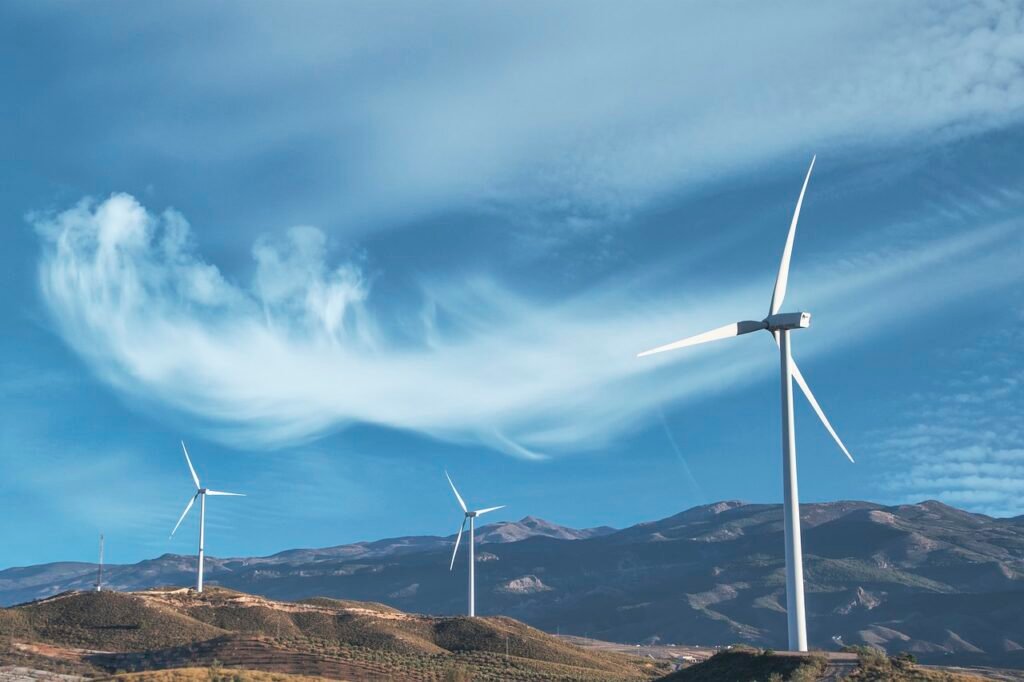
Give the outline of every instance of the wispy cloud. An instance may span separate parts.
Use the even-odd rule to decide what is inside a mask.
[[[100,101],[96,137],[105,156],[130,151],[133,158],[225,168],[239,162],[240,192],[263,160],[273,179],[259,177],[275,201],[264,203],[302,206],[308,219],[365,231],[437,211],[479,204],[544,216],[546,231],[557,221],[571,229],[622,217],[669,191],[759,167],[776,158],[823,149],[864,152],[897,142],[949,140],[1020,120],[1024,107],[1024,28],[1018,3],[937,0],[909,5],[881,0],[854,4],[748,3],[741,5],[646,3],[642,11],[610,2],[482,6],[462,2],[378,7],[320,4],[302,8],[239,4],[164,7],[157,21],[121,12],[28,5],[22,20],[72,23],[66,34],[96,59],[60,62],[69,101],[76,102],[101,88],[110,104]],[[32,115],[57,116],[63,102],[48,103]],[[107,55],[116,60],[118,77],[113,83]]]
[[[749,380],[767,367],[760,354],[738,353],[739,342],[663,359],[637,360],[634,353],[652,345],[762,310],[769,291],[758,286],[690,293],[681,300],[656,293],[651,274],[592,287],[563,300],[539,301],[523,297],[485,276],[423,282],[404,307],[374,298],[371,285],[354,262],[328,264],[323,234],[314,228],[293,228],[283,242],[258,240],[254,248],[254,277],[249,285],[231,281],[194,251],[187,221],[173,210],[157,216],[123,193],[100,203],[85,200],[63,213],[33,218],[45,244],[39,273],[43,294],[65,340],[108,382],[140,404],[174,408],[229,442],[272,446],[305,440],[354,422],[372,423],[462,442],[477,442],[523,457],[595,446],[656,416],[659,405]],[[853,255],[848,266],[814,269],[814,301],[834,312],[831,323],[848,330],[870,314],[874,328],[913,317],[901,299],[920,309],[1017,278],[1006,262],[1014,257],[1001,246],[1020,232],[1012,226],[998,225],[969,235],[915,245],[912,252]],[[825,348],[824,337],[800,347],[801,358]],[[708,353],[730,353],[728,363],[704,363]]]
[[[119,445],[95,446],[72,441],[55,444],[53,434],[37,427],[40,419],[24,420],[34,425],[28,429],[16,428],[0,439],[5,452],[17,453],[5,463],[10,479],[6,494],[23,499],[20,509],[34,518],[72,525],[78,538],[102,532],[122,536],[146,537],[148,546],[166,550],[168,533],[187,498],[187,473],[179,489],[157,484],[153,477],[153,468],[145,463],[148,459],[138,449]],[[19,545],[27,540],[19,536],[15,540]]]
[[[1019,366],[1021,339],[1019,312],[1008,328],[991,330],[972,347],[962,350],[956,364],[936,357],[936,367],[968,366],[968,371],[950,369],[936,376],[937,385],[933,391],[913,396],[904,418],[910,424],[880,435],[876,451],[887,470],[885,481],[887,489],[904,501],[915,502],[925,498],[935,498],[995,516],[1024,515],[1024,425],[1020,420],[1020,406],[1024,400],[1024,373]]]

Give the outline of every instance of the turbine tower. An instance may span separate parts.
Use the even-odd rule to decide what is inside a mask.
[[[475,518],[486,513],[502,509],[505,505],[470,511],[454,485],[450,476],[444,472],[459,504],[464,513],[463,521],[458,533],[451,561],[450,572],[453,568],[462,535],[468,520],[469,526],[469,547],[468,552],[469,556],[468,599],[468,617],[475,617],[475,549],[474,540]]]
[[[203,488],[188,455],[187,448],[182,440],[182,447],[191,476],[196,488],[196,492],[188,502],[183,512],[173,530],[170,537],[172,537],[185,518],[195,502],[196,498],[200,498],[200,513],[198,558],[196,592],[203,593],[205,520],[206,496],[245,496],[243,494],[219,491]]]
[[[796,206],[789,230],[767,317],[759,321],[741,321],[671,343],[640,353],[639,357],[727,338],[762,330],[771,332],[779,349],[781,358],[782,435],[787,614],[789,650],[807,651],[803,572],[793,406],[792,380],[797,384],[829,433],[849,460],[853,463],[853,458],[828,420],[791,355],[790,332],[809,327],[811,315],[807,312],[779,313],[787,288],[790,264],[796,228],[804,196],[816,157],[809,166]]]

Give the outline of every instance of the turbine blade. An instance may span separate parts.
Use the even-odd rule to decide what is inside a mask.
[[[505,505],[482,509],[475,512],[478,517],[486,513],[487,513],[505,508]]]
[[[201,488],[201,484],[194,468],[191,462],[188,454],[187,449],[183,441],[181,443],[190,472],[193,480],[197,489]]]
[[[171,533],[169,537],[173,537],[174,534],[185,518],[192,507],[195,500],[199,493],[196,493],[188,502],[183,512]]]
[[[793,378],[804,394],[813,409],[827,430],[844,454],[850,460],[851,464],[856,462],[838,435],[825,415],[823,410],[814,396],[794,359],[790,357],[790,367]],[[777,345],[781,343],[777,333],[773,334]]]
[[[462,525],[459,529],[452,557],[450,567],[450,571],[453,570],[455,560],[461,539],[462,534],[465,528],[466,522],[466,518],[464,517]]]
[[[207,495],[216,496],[245,496],[245,494],[212,490],[207,489],[206,493]]]
[[[456,497],[460,506],[464,512],[468,512],[468,509],[463,499],[459,493],[454,485],[450,476],[446,470],[445,474]]]
[[[791,368],[794,379],[803,392],[805,396],[825,427],[836,443],[852,464],[854,459],[830,423],[810,389],[807,383],[795,362],[791,358]]]
[[[662,352],[700,344],[732,337],[760,330],[766,328],[766,323],[758,321],[742,321],[720,327],[704,333],[661,346],[639,353],[636,357],[642,357]]]
[[[769,315],[775,315],[779,310],[785,297],[787,286],[791,259],[796,228],[805,193],[816,158],[816,154],[812,159],[796,205],[784,249],[780,266],[771,301]]]

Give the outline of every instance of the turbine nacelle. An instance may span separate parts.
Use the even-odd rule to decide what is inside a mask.
[[[806,312],[797,312],[795,313],[782,313],[770,315],[763,320],[766,329],[770,331],[776,331],[802,329],[810,327],[811,314]]]

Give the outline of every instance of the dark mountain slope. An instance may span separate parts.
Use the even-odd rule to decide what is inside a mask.
[[[456,536],[410,536],[322,548],[286,550],[267,557],[235,558],[224,559],[207,556],[206,573],[216,581],[218,575],[241,572],[257,576],[279,574],[278,565],[289,567],[328,561],[343,562],[376,560],[419,552],[450,550]],[[82,562],[56,562],[34,566],[10,568],[0,571],[0,605],[10,605],[42,598],[69,590],[85,590],[96,584],[97,564]],[[121,591],[139,590],[162,585],[186,585],[192,583],[195,570],[195,557],[166,554],[159,557],[130,565],[105,565],[104,570],[104,584]],[[518,541],[532,537],[548,537],[569,540],[597,537],[616,531],[612,528],[573,529],[529,516],[515,522],[498,522],[477,528],[477,545]]]

